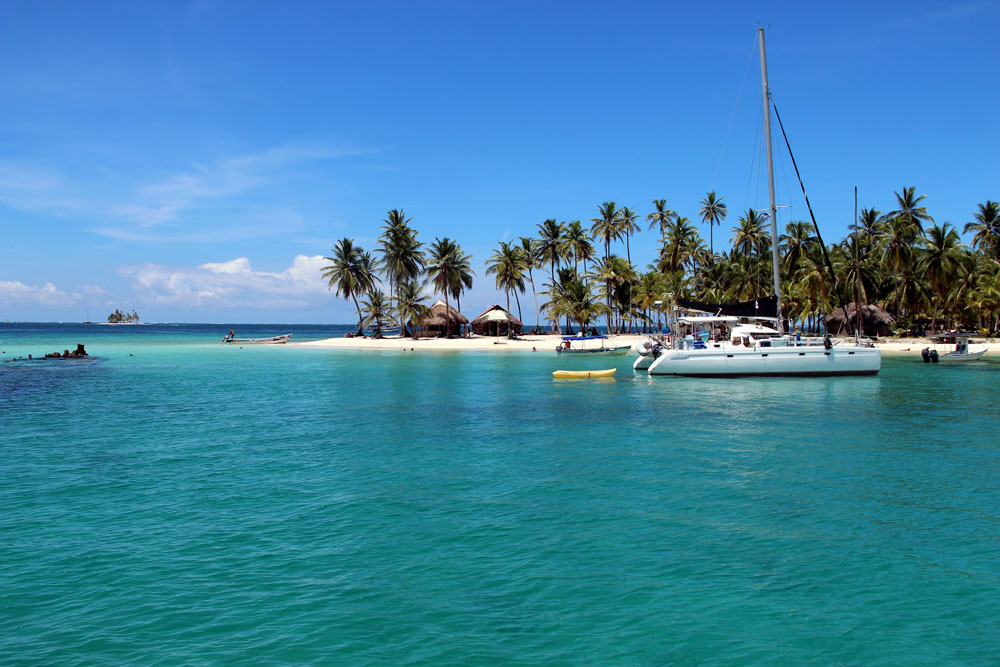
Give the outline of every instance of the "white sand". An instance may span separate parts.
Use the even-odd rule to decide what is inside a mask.
[[[340,337],[308,342],[288,343],[292,347],[335,349],[408,350],[419,351],[460,351],[531,352],[533,348],[538,352],[552,352],[561,339],[559,335],[526,335],[520,340],[476,336],[468,338],[422,338],[417,340],[395,336],[381,339],[367,338],[346,338]],[[887,355],[919,354],[924,347],[933,347],[940,352],[951,350],[953,346],[933,344],[929,338],[883,339],[877,346]],[[608,339],[608,346],[633,345],[644,338],[646,334],[615,335]],[[990,350],[989,356],[1000,356],[1000,340],[979,338],[975,340],[985,340]]]
[[[402,349],[418,351],[429,351],[484,350],[504,352],[509,351],[531,352],[533,348],[539,352],[552,352],[562,339],[557,335],[524,335],[521,340],[510,340],[503,338],[476,336],[468,338],[424,338],[416,340],[395,336],[381,339],[367,338],[332,338],[316,341],[288,344],[299,347],[349,349]],[[608,346],[634,345],[645,335],[616,335],[608,339]]]

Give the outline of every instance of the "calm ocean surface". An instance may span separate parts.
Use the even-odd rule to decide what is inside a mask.
[[[364,352],[218,345],[226,326],[124,327],[0,324],[0,359],[85,345],[96,360],[0,365],[0,663],[217,663],[221,662],[550,663],[997,664],[1000,660],[1000,359],[957,368],[888,357],[875,378],[688,380],[632,375],[631,357],[562,361],[547,349],[536,354]],[[295,333],[293,340],[327,337],[348,327],[238,326],[240,336]],[[610,361],[621,369],[615,380],[553,381],[557,367],[607,367]]]

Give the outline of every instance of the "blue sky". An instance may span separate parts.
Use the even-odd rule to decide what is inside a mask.
[[[498,241],[531,234],[545,218],[590,220],[600,202],[612,200],[646,214],[657,197],[694,221],[704,192],[715,188],[729,204],[731,219],[715,230],[716,245],[727,242],[738,211],[767,204],[755,146],[761,111],[756,26],[766,25],[770,82],[826,239],[840,239],[851,220],[855,184],[863,206],[892,209],[895,189],[915,185],[938,222],[967,223],[979,202],[998,198],[998,61],[995,46],[1000,4],[993,2],[726,3],[460,2],[204,2],[4,3],[0,6],[0,230],[0,320],[102,320],[114,307],[136,309],[149,321],[268,322],[349,322],[354,307],[330,294],[318,279],[320,259],[344,235],[372,249],[387,209],[404,208],[425,242],[449,235],[473,255],[478,278],[462,307],[470,315],[501,299],[482,266]],[[782,222],[808,217],[787,158],[776,166]],[[655,254],[656,236],[645,231],[632,242],[633,260],[643,268]]]

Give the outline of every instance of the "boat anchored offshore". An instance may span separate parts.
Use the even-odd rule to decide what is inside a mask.
[[[933,337],[934,344],[955,345],[954,349],[945,353],[939,353],[937,349],[929,347],[922,350],[921,355],[925,363],[972,361],[980,359],[987,353],[988,349],[986,345],[970,347],[972,333],[956,333]]]
[[[569,354],[574,355],[603,356],[621,356],[627,354],[631,347],[630,345],[616,346],[608,345],[608,337],[599,335],[597,336],[562,336],[562,343],[556,346],[555,351],[561,355]],[[599,346],[588,346],[587,341],[599,341]]]
[[[733,336],[730,340],[712,341],[710,335],[697,339],[693,336],[672,340],[669,349],[663,349],[655,356],[655,344],[650,346],[650,355],[656,357],[648,366],[648,374],[712,377],[759,376],[828,376],[877,374],[881,366],[881,351],[872,346],[845,345],[826,336],[822,339],[804,339],[799,336],[782,335],[778,243],[772,242],[773,297],[734,304],[699,304],[689,301],[686,307],[718,316],[773,319],[778,329],[771,329],[760,325],[744,326],[745,335]],[[770,225],[771,239],[778,239],[770,122],[772,102],[768,83],[763,29],[759,29],[765,146],[767,157]],[[798,178],[835,291],[839,293],[836,277],[822,241],[804,186]],[[792,163],[798,176],[798,169],[789,149]],[[645,362],[636,361],[635,367],[643,366]],[[677,331],[677,321],[671,329]],[[741,327],[734,327],[734,335]],[[780,117],[774,110],[780,126]]]
[[[230,344],[250,345],[259,344],[283,344],[288,343],[292,333],[282,335],[269,337],[245,339],[241,339],[233,337],[226,337],[220,340],[220,342]]]

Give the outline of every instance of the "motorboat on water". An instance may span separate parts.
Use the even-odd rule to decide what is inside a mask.
[[[621,356],[627,354],[631,347],[630,345],[617,346],[609,345],[609,340],[607,336],[597,335],[595,336],[563,336],[560,344],[556,346],[555,351],[561,355],[613,356]]]
[[[935,336],[932,339],[934,345],[945,345],[954,346],[950,351],[943,353],[939,352],[935,347],[926,347],[921,352],[924,363],[937,362],[951,362],[974,361],[980,359],[985,356],[988,350],[988,346],[984,344],[970,345],[973,334],[960,332],[958,333]]]
[[[241,339],[228,336],[220,340],[220,342],[230,344],[250,345],[259,344],[283,344],[288,343],[292,333],[277,336],[245,339]]]
[[[636,369],[646,368],[649,374],[710,377],[763,376],[828,376],[877,374],[881,366],[881,352],[873,346],[862,344],[859,338],[854,346],[835,341],[828,335],[821,338],[804,338],[800,335],[783,335],[781,331],[780,279],[778,245],[772,242],[772,264],[773,296],[730,304],[704,304],[684,299],[675,299],[676,303],[707,314],[688,319],[688,323],[716,324],[721,316],[757,320],[734,326],[728,339],[715,339],[712,332],[676,336],[668,341],[645,341],[636,348],[641,357],[633,363]],[[758,32],[761,62],[765,148],[767,155],[770,233],[772,239],[778,239],[771,136],[772,103],[767,77],[764,31],[762,27]],[[824,248],[804,186],[799,179],[820,245]],[[772,328],[760,323],[761,317],[772,319],[777,328]],[[824,257],[831,277],[836,280],[829,257]],[[670,330],[676,331],[685,318],[677,318]]]

